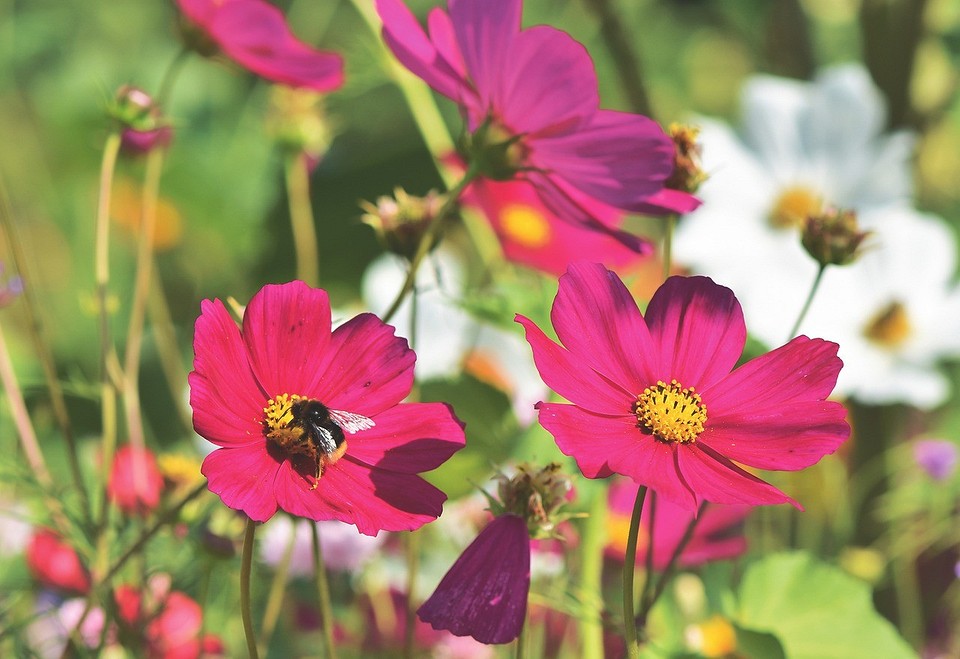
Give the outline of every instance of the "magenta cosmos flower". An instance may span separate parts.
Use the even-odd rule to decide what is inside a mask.
[[[585,477],[598,478],[620,472],[690,511],[705,500],[731,504],[798,504],[784,493],[742,468],[739,464],[762,469],[798,470],[816,463],[824,454],[831,453],[850,435],[842,404],[825,400],[831,393],[842,365],[834,343],[802,336],[733,370],[744,349],[746,333],[741,307],[731,291],[704,277],[671,277],[655,292],[644,316],[619,278],[599,264],[574,264],[561,279],[550,317],[562,346],[552,341],[529,319],[519,316],[543,381],[572,404],[538,403],[540,423],[553,435],[561,451],[575,458]]]
[[[504,514],[491,521],[464,551],[445,575],[434,592],[418,609],[417,615],[438,630],[447,630],[457,636],[470,636],[484,644],[498,644],[510,642],[518,637],[525,619],[530,581],[530,539],[526,521],[518,515]]]
[[[249,301],[239,330],[220,300],[204,300],[196,323],[194,370],[189,377],[195,431],[221,448],[208,455],[201,466],[210,488],[228,506],[242,511],[255,521],[267,521],[278,507],[294,515],[317,520],[336,519],[356,525],[361,533],[372,535],[381,530],[413,530],[439,516],[446,495],[416,475],[439,466],[464,445],[463,428],[447,405],[439,403],[400,403],[412,387],[415,356],[404,339],[394,336],[394,330],[372,314],[360,314],[331,332],[331,313],[327,293],[298,281],[264,287]]]
[[[307,88],[322,92],[332,91],[343,85],[343,61],[340,55],[315,49],[294,38],[280,10],[263,0],[177,0],[177,4],[184,15],[199,31],[200,44],[196,47],[204,54],[211,54],[219,50],[246,69],[268,80],[290,86]]]
[[[514,172],[531,182],[544,202],[559,216],[614,235],[640,252],[648,248],[647,243],[599,222],[575,194],[575,190],[616,208],[643,213],[688,212],[700,205],[696,197],[662,187],[674,168],[675,144],[652,119],[639,115],[599,109],[598,83],[592,61],[584,47],[564,32],[543,25],[521,30],[522,0],[448,0],[449,15],[437,7],[429,13],[427,35],[401,0],[377,0],[377,10],[383,22],[383,38],[400,62],[438,92],[461,105],[474,140],[499,146],[498,179]]]

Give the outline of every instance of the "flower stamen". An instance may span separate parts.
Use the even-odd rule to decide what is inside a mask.
[[[637,418],[637,427],[647,431],[660,441],[681,444],[693,442],[703,431],[707,416],[707,408],[693,387],[684,388],[674,378],[669,385],[659,380],[655,386],[647,387],[638,397],[632,409]]]

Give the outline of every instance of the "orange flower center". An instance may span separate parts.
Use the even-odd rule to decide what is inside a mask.
[[[509,239],[525,247],[533,249],[544,247],[549,241],[551,236],[550,224],[539,210],[531,206],[523,204],[508,204],[500,212],[499,217],[501,228]]]
[[[783,191],[774,203],[769,215],[769,221],[775,228],[784,229],[803,227],[807,217],[818,214],[822,209],[823,203],[820,197],[812,190],[803,186],[792,186]]]
[[[707,418],[707,408],[693,388],[685,388],[674,379],[669,385],[659,380],[656,385],[647,388],[639,395],[633,407],[633,411],[637,418],[637,427],[649,432],[659,441],[683,444],[695,441],[704,428]]]
[[[908,339],[912,332],[911,323],[903,304],[898,301],[893,301],[881,309],[867,324],[863,331],[864,336],[882,348],[895,349],[899,347]]]

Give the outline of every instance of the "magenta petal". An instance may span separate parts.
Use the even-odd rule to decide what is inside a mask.
[[[526,522],[517,515],[505,514],[490,522],[464,551],[443,578],[434,592],[417,611],[418,617],[438,630],[447,630],[458,636],[471,636],[483,644],[498,644],[510,642],[518,637],[525,619],[530,579],[530,544]]]
[[[434,8],[428,15],[428,26],[430,40],[435,48],[437,53],[448,66],[462,79],[466,79],[467,74],[466,65],[457,43],[453,26],[449,15],[440,8]]]
[[[471,79],[479,94],[481,105],[485,108],[492,104],[498,79],[506,69],[507,56],[512,41],[519,32],[522,7],[522,0],[448,0],[449,12],[458,43]]]
[[[462,424],[457,419],[448,405],[441,403],[407,403],[396,406],[377,415],[374,427],[347,438],[349,455],[356,460],[381,469],[411,474],[433,470],[464,446],[465,440]]]
[[[239,330],[220,300],[204,300],[201,304],[201,313],[195,324],[194,347],[195,355],[194,370],[189,376],[191,406],[193,410],[194,428],[198,434],[221,446],[238,446],[262,440],[261,417],[266,398],[251,370]]]
[[[692,194],[667,188],[663,189],[646,197],[631,210],[647,215],[687,214],[702,206],[701,200]]]
[[[321,92],[332,91],[343,84],[343,60],[338,54],[316,50],[297,40],[290,31],[282,12],[272,5],[261,0],[231,0],[223,3],[205,26],[227,55],[249,70],[269,80],[292,86],[308,88]]]
[[[435,519],[441,514],[445,494],[419,477],[372,468],[352,461],[348,455],[325,469],[315,489],[310,489],[313,483],[291,467],[289,461],[284,462],[277,476],[275,487],[276,495],[280,508],[294,515],[320,521],[334,519],[356,525],[361,534],[376,535],[380,530],[395,531],[414,530]]]
[[[614,384],[583,365],[577,357],[551,340],[530,320],[518,314],[514,319],[526,329],[526,339],[531,346],[536,367],[543,381],[552,389],[568,400],[585,409],[600,414],[619,416],[631,412],[635,396],[628,391]]]
[[[647,386],[655,382],[658,369],[658,355],[653,346],[644,320],[633,298],[617,275],[596,263],[576,263],[570,265],[566,274],[561,277],[551,314],[552,323],[562,344],[600,374],[620,385],[624,390],[639,394]]]
[[[274,492],[274,482],[281,465],[267,453],[265,442],[259,444],[235,448],[224,448],[216,450],[205,458],[201,467],[201,473],[208,478],[208,488],[220,497],[226,506],[243,512],[251,519],[265,523],[277,510],[277,499]]]
[[[529,139],[532,164],[562,178],[581,191],[609,205],[626,210],[644,210],[647,196],[662,190],[665,179],[673,172],[675,147],[672,141],[653,120],[643,116],[607,110],[599,110],[588,125],[578,127],[576,131],[552,137],[538,137]]]
[[[645,317],[651,336],[660,349],[661,361],[661,379],[668,383],[674,378],[684,387],[695,387],[697,391],[703,392],[729,373],[741,356],[746,338],[746,331],[742,310],[732,291],[705,277],[674,277],[669,278],[655,293],[648,306]]]
[[[575,458],[583,474],[590,478],[603,477],[616,473],[628,476],[639,484],[649,486],[665,497],[689,510],[695,510],[697,503],[691,490],[677,466],[677,455],[685,449],[655,439],[636,428],[636,416],[614,418],[592,414],[573,405],[542,403],[538,407],[540,424],[552,434],[559,448],[564,454]]]
[[[507,60],[510,64],[497,77],[498,87],[494,102],[500,113],[500,119],[516,134],[526,133],[535,138],[569,132],[592,118],[600,104],[595,71],[592,61],[584,46],[565,33],[550,27],[538,26],[524,30],[513,39]]]
[[[282,285],[266,285],[252,298],[245,310],[243,321],[243,336],[249,355],[250,363],[269,398],[283,393],[303,395],[316,377],[318,356],[324,354],[330,341],[330,308],[327,293],[321,289],[314,289],[299,281],[295,281]]]
[[[678,451],[678,464],[681,472],[696,495],[698,503],[704,500],[725,504],[746,504],[755,505],[789,503],[803,511],[801,505],[775,487],[738,467],[729,460],[702,444],[687,446]]]
[[[440,93],[456,101],[460,100],[467,84],[462,73],[452,68],[446,59],[447,52],[443,58],[413,15],[401,0],[376,0],[376,9],[383,23],[383,37],[386,44],[403,65]],[[443,35],[443,49],[448,49],[447,35]]]
[[[394,335],[395,328],[385,324],[375,315],[367,313],[356,316],[333,331],[326,353],[319,359],[309,361],[314,371],[312,380],[304,389],[307,395],[323,402],[330,408],[372,417],[397,404],[410,392],[413,382],[416,355],[408,346],[406,339]]]

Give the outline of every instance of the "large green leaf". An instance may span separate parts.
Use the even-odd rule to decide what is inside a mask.
[[[916,658],[916,654],[899,635],[893,625],[874,610],[869,586],[835,567],[822,563],[805,552],[775,553],[751,565],[745,573],[740,590],[739,609],[732,618],[743,628],[772,633],[780,640],[787,659],[883,659]]]

